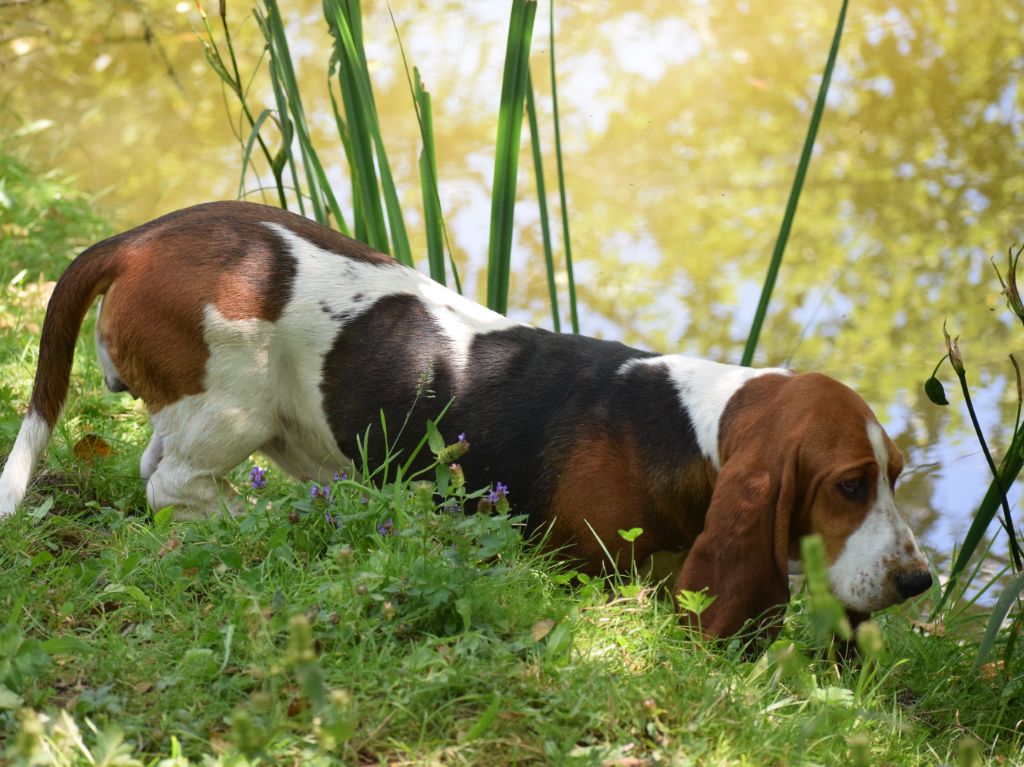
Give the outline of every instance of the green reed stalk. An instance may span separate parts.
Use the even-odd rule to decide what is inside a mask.
[[[528,72],[527,93],[527,110],[538,199],[547,278],[554,331],[561,332],[551,235],[549,221],[538,125],[537,120],[532,76]]]
[[[303,199],[302,187],[293,152],[291,148],[294,140],[294,131],[293,124],[289,116],[289,109],[284,89],[281,83],[278,69],[275,63],[275,58],[272,52],[269,67],[272,89],[274,94],[279,125],[282,136],[282,144],[272,163],[272,170],[279,184],[283,184],[281,176],[286,165],[292,178],[292,187],[295,191],[296,200],[300,214],[305,215],[305,206]],[[270,33],[266,28],[264,18],[257,11],[255,14],[259,25],[269,43]]]
[[[259,131],[265,120],[273,116],[273,111],[266,107],[259,115],[251,127],[249,136],[244,145],[237,197],[241,200],[245,193],[245,179],[247,170],[250,163],[252,152],[256,141],[263,141]],[[286,208],[287,202],[284,192],[283,187],[279,187],[281,207]]]
[[[413,68],[415,79],[411,76],[408,62],[396,20],[389,5],[389,14],[397,41],[420,130],[424,148],[420,155],[419,166],[421,178],[421,187],[424,199],[424,214],[427,231],[429,264],[432,278],[446,285],[444,255],[446,251],[456,291],[461,294],[462,288],[457,266],[454,260],[440,201],[430,96],[423,86],[417,68]],[[424,162],[424,153],[429,158],[429,162]],[[433,235],[431,229],[436,230],[437,234]]]
[[[339,26],[348,26],[345,15],[347,11],[343,0],[324,1],[323,12],[336,43],[329,70],[331,76],[337,75],[347,130],[342,132],[342,120],[332,90],[331,95],[340,135],[347,135],[346,153],[349,157],[355,225],[355,237],[384,253],[389,251],[387,228],[373,156],[372,138],[367,115],[360,102],[356,71],[362,65],[357,56],[351,58],[346,55]]]
[[[1008,537],[1011,560],[1015,571],[1022,572],[1022,557],[1005,490],[1010,487],[1024,466],[1024,433],[1017,424],[1010,446],[997,470],[976,416],[966,379],[966,369],[958,344],[958,337],[951,339],[944,323],[943,332],[948,352],[947,357],[957,376],[964,396],[965,403],[982,450],[993,476],[992,481],[976,513],[952,568],[947,585],[935,609],[936,614],[953,592],[959,578],[971,557],[979,546],[986,531],[1000,508],[1004,511],[1003,525]],[[1018,382],[1018,394],[1019,400],[1021,395],[1020,373],[1015,360],[1011,354]],[[1011,280],[1016,291],[1015,279],[1011,273]]]
[[[250,135],[244,144],[243,159],[238,195],[240,199],[244,194],[244,181],[254,144],[258,143],[269,166],[274,167],[273,157],[259,130],[265,119],[273,113],[265,108],[258,117],[254,118],[248,103],[236,57],[229,25],[226,20],[226,3],[220,3],[219,14],[231,65],[230,72],[216,43],[208,17],[200,4],[199,8],[206,34],[205,38],[200,35],[200,40],[204,48],[204,53],[208,63],[224,84],[235,94],[250,128]],[[280,173],[275,173],[275,178],[279,203],[282,208],[287,208],[287,199]],[[236,137],[242,142],[240,131],[235,131]]]
[[[558,102],[557,95],[557,83],[555,63],[554,0],[552,0],[549,7],[550,59],[550,66],[555,144],[563,236],[563,241],[565,252],[571,326],[574,333],[579,333],[579,325],[576,292],[570,240],[567,197],[563,166]]]
[[[1006,494],[1008,484],[1004,483],[1001,471],[996,467],[978,420],[969,391],[964,369],[955,370],[959,379],[973,427],[993,477],[989,490],[995,490],[992,510],[987,509],[984,498],[971,528],[981,519],[986,529],[1000,506],[1004,509],[1004,526],[1008,536],[1011,558],[1016,571],[1022,571],[1022,560]],[[968,547],[966,539],[960,557]],[[982,517],[991,511],[991,516],[986,520]]]
[[[811,156],[816,136],[823,112],[826,98],[840,43],[847,10],[848,0],[843,0],[831,47],[820,85],[817,98],[791,190],[779,234],[777,238],[757,309],[742,357],[741,364],[747,366],[751,365],[772,293],[778,274]]]
[[[257,14],[257,19],[271,52],[271,71],[273,86],[279,109],[279,116],[284,123],[288,112],[292,119],[294,136],[298,143],[310,199],[316,220],[323,225],[329,224],[329,213],[343,226],[343,217],[311,138],[279,9],[276,0],[263,0],[267,15]],[[291,142],[287,135],[284,146],[289,155],[289,163],[295,179],[299,205],[303,208],[301,191],[290,148]]]
[[[336,62],[332,59],[328,69],[327,88],[339,138],[342,144],[349,170],[352,193],[353,217],[355,229],[355,238],[369,244],[366,232],[366,215],[364,211],[363,197],[360,193],[355,150],[348,125],[342,115],[332,83],[335,77],[336,69]]]
[[[353,170],[362,181],[361,187],[368,212],[379,212],[380,201],[376,194],[376,174],[374,170],[374,158],[380,173],[380,183],[391,236],[391,250],[375,241],[369,244],[390,253],[402,263],[411,266],[413,262],[401,207],[382,136],[362,41],[361,13],[359,0],[324,0],[324,13],[335,42],[334,60],[338,65],[340,87],[350,129],[349,134],[357,163]],[[375,221],[375,240],[380,238],[383,221]]]
[[[443,222],[437,186],[436,156],[433,138],[432,115],[430,93],[424,88],[418,69],[414,68],[414,99],[418,107],[418,114],[420,121],[423,145],[418,161],[423,199],[423,206],[428,252],[428,261],[431,278],[443,285],[446,284],[445,257],[442,236]]]
[[[1002,488],[1010,487],[1024,467],[1024,430],[1016,434],[999,466],[995,476],[981,502],[970,527],[965,536],[960,550],[951,570],[947,586],[942,598],[942,602],[949,596],[957,580],[980,544],[987,529],[1003,505],[1005,497]],[[1010,552],[1016,552],[1016,558],[1020,556],[1015,540],[1011,537]],[[1019,558],[1016,562],[1019,571]]]
[[[487,303],[490,308],[503,314],[507,312],[516,182],[521,135],[523,107],[527,83],[529,53],[534,19],[537,7],[536,0],[513,0],[502,85],[497,135],[492,200],[490,237],[488,252],[488,280]]]

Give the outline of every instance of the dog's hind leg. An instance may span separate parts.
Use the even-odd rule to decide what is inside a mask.
[[[224,506],[232,510],[234,491],[225,478],[203,473],[202,469],[171,457],[165,457],[147,481],[147,500],[154,511],[170,506],[175,507],[175,516],[180,519],[204,518],[216,513]]]
[[[241,510],[242,502],[225,477],[232,469],[245,460],[267,440],[271,431],[271,417],[265,408],[250,408],[209,392],[187,397],[152,414],[154,436],[143,457],[142,471],[153,468],[147,479],[147,497],[153,511],[174,505],[178,518],[202,517],[217,513],[225,506],[234,514]]]
[[[144,482],[149,479],[156,470],[163,456],[164,452],[163,438],[161,437],[160,433],[154,430],[153,436],[144,451],[140,461],[140,476]]]

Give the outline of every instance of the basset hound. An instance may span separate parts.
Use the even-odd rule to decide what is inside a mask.
[[[185,515],[218,512],[233,493],[224,475],[259,450],[292,476],[325,481],[358,455],[357,440],[368,432],[369,460],[380,461],[387,446],[379,424],[409,424],[389,449],[410,455],[426,421],[452,402],[441,424],[447,434],[465,433],[472,446],[461,462],[470,484],[505,483],[516,511],[587,572],[603,569],[610,554],[619,566],[665,551],[688,551],[674,590],[707,591],[716,598],[700,619],[708,636],[731,636],[748,621],[789,602],[787,573],[804,534],[819,533],[825,544],[832,589],[851,612],[871,613],[925,591],[932,583],[926,563],[893,498],[903,459],[865,402],[847,387],[821,374],[738,367],[675,355],[660,355],[616,343],[532,328],[490,311],[354,240],[283,210],[242,202],[217,202],[178,211],[92,246],[73,261],[55,287],[43,326],[36,376],[27,414],[0,479],[0,517],[15,512],[66,399],[75,344],[85,314],[96,297],[104,293],[95,338],[107,386],[145,401],[154,433],[140,460],[151,508],[178,507]],[[629,544],[617,532],[636,526],[644,532]]]

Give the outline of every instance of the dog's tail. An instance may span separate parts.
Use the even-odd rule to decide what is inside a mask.
[[[69,266],[57,283],[48,304],[42,331],[36,373],[29,407],[14,445],[7,459],[0,481],[0,518],[12,514],[25,495],[35,465],[49,439],[67,396],[76,342],[85,314],[97,296],[107,290],[120,271],[123,255],[119,236],[96,244],[79,255]]]

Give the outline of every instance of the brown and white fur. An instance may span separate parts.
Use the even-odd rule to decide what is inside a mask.
[[[107,386],[143,399],[154,430],[139,467],[151,506],[204,516],[233,501],[225,475],[258,449],[293,476],[324,481],[357,456],[357,439],[370,428],[369,457],[380,459],[386,446],[378,423],[411,424],[390,448],[410,454],[425,422],[452,401],[441,425],[448,434],[466,433],[473,446],[461,462],[471,484],[506,483],[515,509],[587,571],[601,570],[609,553],[620,565],[664,552],[687,552],[674,591],[707,589],[717,598],[701,619],[705,633],[724,637],[789,600],[787,572],[804,534],[819,533],[825,541],[832,589],[849,610],[862,614],[879,610],[928,589],[932,581],[913,535],[897,510],[893,488],[903,460],[869,408],[852,390],[821,374],[738,367],[675,355],[661,356],[610,342],[544,331],[519,324],[467,300],[366,246],[290,213],[249,203],[222,202],[188,208],[97,244],[76,258],[59,281],[46,311],[34,388],[26,417],[0,479],[0,517],[15,512],[66,399],[76,336],[94,298],[105,293],[95,336]],[[626,544],[616,531],[636,527],[645,531],[633,544]]]

